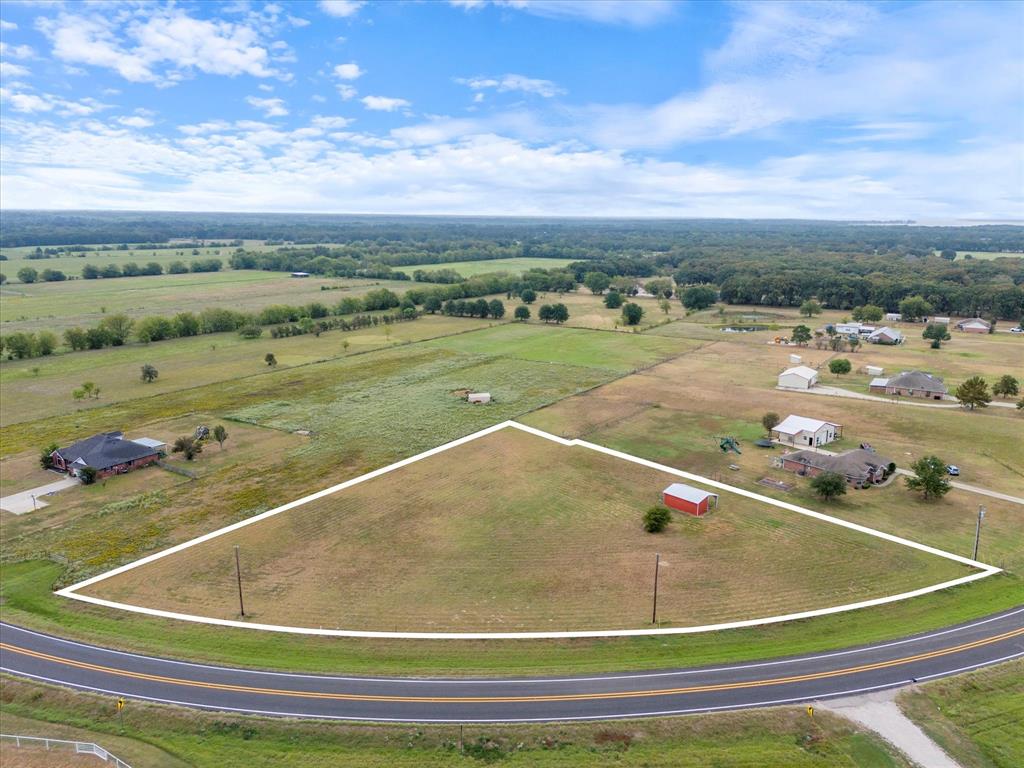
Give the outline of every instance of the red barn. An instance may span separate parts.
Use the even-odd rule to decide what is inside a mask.
[[[670,508],[696,516],[703,516],[709,511],[710,499],[714,498],[714,506],[717,507],[719,495],[690,486],[679,483],[673,483],[663,491],[663,503]]]

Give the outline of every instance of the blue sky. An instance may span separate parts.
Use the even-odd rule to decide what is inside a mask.
[[[664,2],[660,0],[464,0],[425,2],[18,2],[0,4],[2,144],[0,192],[3,207],[487,214],[941,219],[1024,219],[1024,3]]]

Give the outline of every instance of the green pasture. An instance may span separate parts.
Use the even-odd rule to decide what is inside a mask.
[[[384,287],[401,292],[408,288],[409,281],[346,280],[316,277],[297,279],[281,273],[252,270],[226,270],[218,272],[68,281],[64,282],[5,285],[0,292],[0,332],[51,330],[59,333],[67,327],[97,325],[106,315],[121,313],[137,318],[152,315],[170,316],[183,311],[199,312],[212,305],[251,312],[273,304],[299,305],[315,301],[330,305],[347,296],[357,296],[369,290]],[[336,290],[321,290],[322,285]]]
[[[476,354],[497,355],[544,363],[575,365],[626,372],[672,356],[688,348],[686,343],[644,335],[528,324],[511,323],[466,335],[429,342],[427,345]]]
[[[345,332],[339,330],[275,339],[266,334],[257,340],[244,339],[232,332],[174,339],[148,344],[137,344],[0,363],[0,426],[108,405],[128,399],[143,398],[252,375],[272,372],[264,360],[267,353],[275,355],[278,370],[342,356],[487,327],[486,320],[425,315],[418,320]],[[74,401],[71,393],[87,379],[102,389],[98,400]],[[142,364],[154,365],[160,374],[154,382],[143,383],[140,372]]]
[[[898,701],[905,713],[928,733],[943,749],[963,766],[978,766],[984,768],[1016,768],[1024,763],[1024,660],[1016,660],[1000,665],[929,683],[916,690],[908,690],[900,694]]]
[[[433,271],[444,269],[450,269],[467,278],[483,274],[497,272],[507,272],[519,274],[530,269],[551,269],[562,268],[574,262],[570,259],[538,258],[523,257],[502,259],[424,264],[395,267],[396,270],[404,272],[411,277],[416,270]]]
[[[811,723],[801,707],[793,707],[696,717],[598,723],[501,725],[387,725],[288,720],[203,712],[130,701],[120,721],[107,697],[58,689],[6,678],[3,711],[6,731],[96,742],[133,765],[154,768],[183,768],[187,766],[218,766],[222,768],[254,768],[290,766],[325,768],[444,768],[493,764],[553,768],[579,765],[624,768],[704,768],[708,766],[785,766],[789,768],[829,768],[840,765],[856,768],[902,768],[909,765],[893,748],[847,721],[823,712]],[[4,759],[29,759],[29,752],[15,753],[3,751]]]

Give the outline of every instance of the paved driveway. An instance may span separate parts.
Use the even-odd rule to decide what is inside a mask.
[[[25,491],[0,498],[0,508],[13,514],[20,515],[49,505],[43,498],[49,495],[74,486],[80,485],[78,478],[68,477],[61,480]]]

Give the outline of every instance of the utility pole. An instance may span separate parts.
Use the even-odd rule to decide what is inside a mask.
[[[981,525],[986,513],[986,507],[980,504],[976,526],[976,533],[975,538],[973,559],[977,562],[979,547]]]
[[[236,568],[236,572],[240,610],[241,617],[246,617],[245,616],[240,569],[239,550],[239,546],[235,544],[234,549]]]
[[[657,624],[657,607],[658,585],[658,579],[660,567],[660,553],[656,553],[656,560],[654,578],[653,601],[652,620],[652,624]]]

